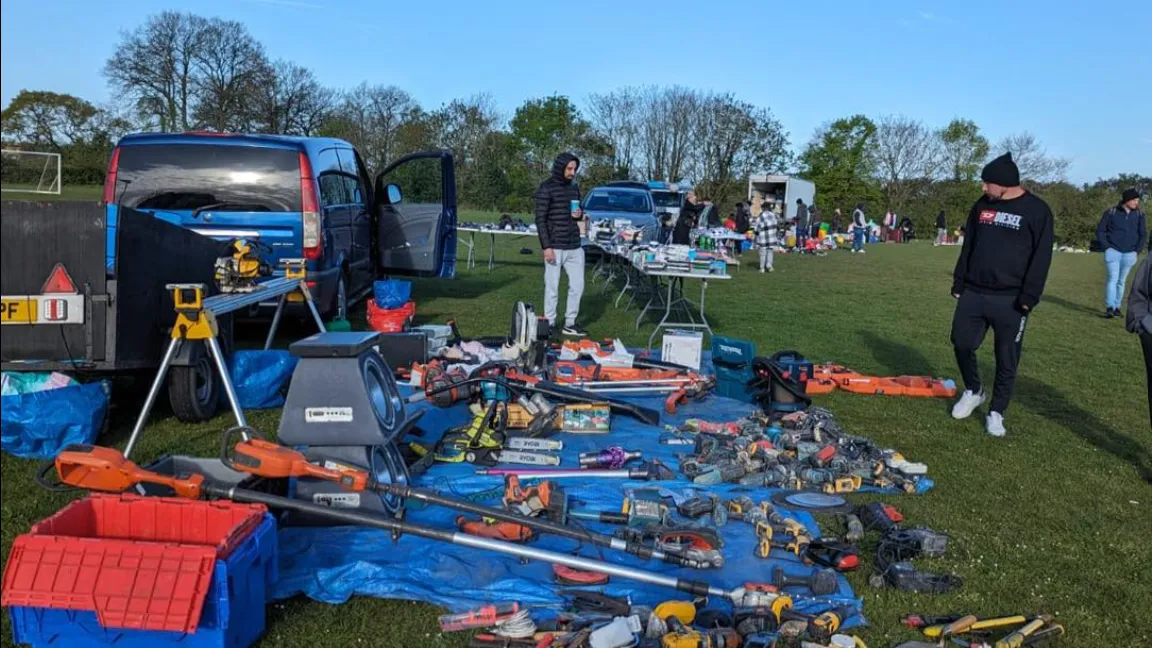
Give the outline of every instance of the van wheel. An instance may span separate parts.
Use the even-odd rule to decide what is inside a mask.
[[[348,304],[347,281],[346,275],[342,273],[338,279],[334,301],[334,305],[331,316],[332,319],[341,320],[347,319]]]
[[[212,359],[204,343],[196,343],[191,354],[192,360],[190,366],[174,366],[170,368],[168,381],[169,399],[172,410],[178,419],[183,422],[202,422],[210,419],[216,414],[223,390]]]

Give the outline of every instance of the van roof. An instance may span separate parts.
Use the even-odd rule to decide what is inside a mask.
[[[203,132],[186,132],[182,133],[136,133],[123,136],[118,142],[118,146],[188,144],[244,146],[287,149],[301,151],[314,151],[330,147],[353,148],[351,144],[342,139],[276,135]]]

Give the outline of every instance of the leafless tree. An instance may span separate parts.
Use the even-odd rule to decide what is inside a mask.
[[[254,130],[261,132],[309,136],[315,135],[334,108],[335,92],[321,85],[311,70],[283,60],[275,62],[265,74],[254,102],[255,121]]]
[[[104,74],[118,94],[129,98],[134,102],[140,115],[150,120],[155,119],[158,127],[165,131],[187,130],[192,125],[190,120],[195,101],[195,60],[201,53],[205,38],[206,20],[188,13],[167,11],[151,17],[142,25],[130,32],[122,33],[119,45],[104,66]]]
[[[418,115],[423,116],[418,104],[407,92],[395,86],[370,86],[365,82],[355,88],[344,93],[325,130],[326,134],[341,137],[348,140],[358,148],[370,167],[381,169],[390,161],[400,155],[399,143],[404,125]]]
[[[675,86],[666,88],[650,87],[643,92],[641,115],[640,143],[648,178],[674,181],[683,179],[689,171],[687,162],[692,148],[693,133],[697,128],[698,111],[701,104],[701,93],[687,88]]]
[[[1022,179],[1042,183],[1065,181],[1070,163],[1070,159],[1048,155],[1045,148],[1035,136],[1027,131],[1003,138],[997,145],[995,155],[1010,152],[1019,169]]]
[[[693,140],[693,166],[696,178],[706,185],[713,202],[724,203],[739,194],[748,176],[755,171],[781,171],[790,159],[786,133],[770,111],[739,100],[729,94],[706,96],[701,102]]]
[[[608,93],[591,95],[589,99],[589,110],[590,120],[594,128],[613,145],[614,166],[629,177],[633,177],[638,170],[637,163],[641,147],[640,139],[642,127],[641,119],[643,103],[643,91],[634,87],[627,87]]]
[[[201,46],[194,55],[196,74],[197,103],[194,113],[198,125],[219,131],[249,131],[255,118],[252,108],[263,89],[270,81],[275,72],[267,60],[263,48],[240,22],[209,18],[202,33]]]
[[[874,140],[875,149],[873,155],[876,161],[879,179],[882,183],[890,207],[903,208],[911,196],[916,181],[933,178],[942,167],[944,158],[941,139],[921,122],[906,116],[881,116],[876,122],[877,129]]]

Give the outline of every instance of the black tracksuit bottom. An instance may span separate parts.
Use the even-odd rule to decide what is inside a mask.
[[[954,317],[951,336],[959,369],[966,388],[978,394],[982,389],[976,353],[982,344],[988,329],[992,328],[994,337],[996,368],[990,411],[1004,413],[1010,401],[1021,355],[1023,337],[1028,317],[1016,308],[1016,295],[999,295],[978,293],[968,288],[959,298]]]
[[[1150,412],[1152,412],[1152,334],[1148,333],[1141,333],[1140,338],[1145,362],[1146,366],[1148,395]],[[1152,413],[1149,418],[1152,419]]]

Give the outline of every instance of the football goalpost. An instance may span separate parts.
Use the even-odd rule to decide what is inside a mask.
[[[0,150],[0,191],[5,193],[60,194],[62,185],[61,162],[61,155],[57,153],[26,151],[10,149]]]

